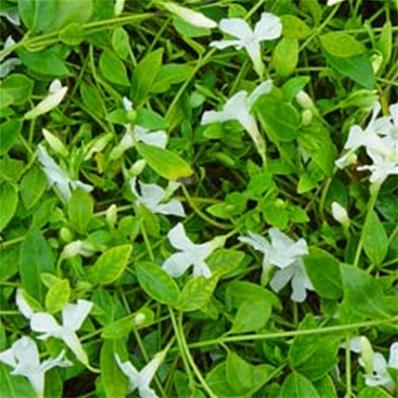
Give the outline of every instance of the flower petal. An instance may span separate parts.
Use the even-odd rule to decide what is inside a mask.
[[[165,131],[147,132],[147,130],[146,129],[139,126],[135,126],[134,131],[135,136],[137,140],[142,142],[148,145],[157,146],[155,147],[165,148],[167,144],[168,139],[168,135]]]
[[[16,359],[15,359],[12,348],[10,348],[1,352],[0,353],[0,362],[2,362],[11,367],[15,368],[17,365]]]
[[[25,299],[24,296],[24,290],[22,289],[17,289],[16,296],[16,304],[19,310],[25,317],[25,318],[29,319],[33,316],[34,312],[33,310]]]
[[[87,354],[84,349],[76,333],[70,330],[65,330],[65,328],[62,332],[60,336],[59,336],[75,355],[78,360],[83,364],[87,366],[89,362]]]
[[[186,233],[185,229],[182,223],[179,223],[171,229],[168,233],[167,235],[170,243],[174,248],[184,251],[189,251],[195,248],[196,246],[188,237]]]
[[[271,40],[276,39],[280,37],[282,33],[282,26],[281,21],[279,17],[273,14],[269,13],[262,13],[260,20],[256,23],[254,32],[256,37],[259,41]]]
[[[181,276],[192,264],[192,259],[187,258],[187,254],[179,252],[174,254],[167,258],[163,264],[162,268],[171,276],[175,278]]]
[[[212,273],[208,265],[203,261],[199,263],[195,263],[193,269],[193,277],[202,276],[208,279],[211,278],[212,274]]]
[[[182,205],[178,200],[174,199],[172,199],[172,200],[166,203],[157,205],[155,209],[155,213],[157,213],[167,215],[174,215],[180,217],[185,217],[186,215],[184,209]]]
[[[139,381],[139,373],[133,365],[128,361],[122,362],[118,354],[115,354],[115,358],[118,365],[120,369],[127,377],[129,381],[129,387],[128,392],[132,392],[138,387]]]
[[[396,342],[391,345],[390,350],[388,365],[388,367],[396,369],[398,369],[398,342]]]
[[[252,30],[246,21],[240,18],[229,18],[227,19],[222,19],[219,24],[219,27],[223,32],[238,38],[242,40],[246,40],[254,35]]]
[[[78,300],[76,304],[66,304],[62,311],[63,326],[75,331],[79,330],[85,320],[89,314],[93,306],[92,302],[85,300]]]
[[[239,40],[220,40],[218,41],[213,41],[208,45],[211,47],[213,47],[221,50],[232,46],[237,47],[235,48],[240,49],[242,46],[242,42]]]
[[[273,276],[270,282],[270,286],[275,292],[279,292],[282,288],[286,286],[294,274],[294,268],[290,266],[291,267],[285,267],[287,268],[277,270]]]
[[[271,246],[267,239],[260,235],[259,234],[248,231],[248,236],[246,237],[239,237],[239,241],[251,245],[254,249],[263,253],[264,254],[268,254],[271,248]]]
[[[251,109],[254,104],[258,98],[259,98],[263,95],[268,93],[272,90],[273,84],[271,79],[265,81],[256,87],[251,93],[248,97],[247,101],[249,109]]]
[[[48,313],[40,312],[33,314],[31,319],[30,326],[33,331],[47,334],[43,338],[45,339],[51,336],[57,337],[62,329],[61,327],[53,316]]]

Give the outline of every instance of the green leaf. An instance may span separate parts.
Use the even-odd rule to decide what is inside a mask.
[[[368,89],[374,89],[374,81],[373,70],[371,62],[369,57],[366,53],[361,55],[358,55],[347,58],[341,58],[330,55],[327,55],[326,58],[329,64],[337,71],[342,75],[349,78],[353,80],[362,86]]]
[[[387,21],[384,25],[380,34],[379,39],[376,44],[377,49],[379,50],[383,57],[383,61],[382,63],[383,67],[388,64],[389,61],[391,57],[392,51],[392,29],[391,22]]]
[[[151,91],[153,93],[163,93],[170,89],[171,85],[183,82],[189,78],[193,72],[193,67],[189,65],[183,64],[166,64],[168,65],[161,66],[160,70],[153,85],[152,84]]]
[[[25,377],[19,376],[11,375],[11,368],[0,362],[0,396],[6,398],[36,398],[37,395],[31,386],[29,382]]]
[[[363,45],[354,38],[348,34],[344,32],[330,32],[325,34],[324,34],[319,37],[323,47],[330,55],[337,57],[347,58],[364,53],[365,49]]]
[[[286,78],[294,72],[298,62],[299,56],[299,49],[298,40],[293,38],[283,37],[278,43],[273,52],[272,59],[273,64],[275,68],[276,72],[279,77]]]
[[[282,15],[280,18],[282,23],[283,31],[283,37],[287,38],[291,38],[301,40],[299,39],[304,39],[310,35],[311,30],[306,23],[297,17],[293,15]]]
[[[363,247],[366,254],[373,264],[380,265],[385,258],[387,254],[388,250],[388,237],[386,232],[377,214],[373,209],[367,215],[363,228],[362,232],[364,237],[363,243]]]
[[[45,300],[45,306],[48,312],[52,313],[56,313],[63,309],[68,302],[70,297],[70,287],[68,279],[60,279],[51,285],[46,295]]]
[[[356,313],[372,317],[387,317],[388,315],[383,307],[384,293],[379,283],[370,275],[365,271],[349,265],[341,264],[340,266],[344,290],[344,304],[352,311]]]
[[[142,289],[153,299],[163,304],[175,305],[178,299],[180,292],[176,283],[159,265],[149,262],[140,262],[135,265],[137,279]]]
[[[310,255],[304,256],[304,261],[307,274],[309,276],[310,280],[319,296],[328,299],[334,300],[340,298],[343,294],[343,289],[340,271],[339,261],[328,253],[320,249],[312,249]]]
[[[22,63],[33,72],[43,75],[47,75],[57,77],[63,77],[69,74],[69,70],[65,64],[65,63],[53,49],[48,49],[40,51],[34,52],[30,52],[24,49],[17,50],[17,52]]]
[[[121,370],[116,361],[115,354],[118,354],[124,361],[124,355],[120,355],[125,352],[125,347],[122,341],[118,340],[105,340],[102,346],[100,356],[100,365],[102,385],[105,391],[105,396],[108,398],[122,398],[126,397],[128,389],[128,380]]]
[[[124,64],[111,50],[105,49],[100,56],[99,63],[99,68],[103,76],[109,81],[113,83],[128,87],[130,86],[130,82],[128,77],[126,68]]]
[[[300,118],[297,110],[293,106],[289,104],[268,96],[263,96],[258,100],[254,106],[256,112],[264,129],[271,140],[278,142],[292,141],[298,136],[298,128],[300,124]]]
[[[202,276],[198,276],[189,280],[185,285],[180,295],[176,304],[176,308],[183,312],[188,312],[197,310],[203,307],[208,304],[211,299],[212,294],[216,286],[218,279],[217,277],[213,277],[209,279],[207,279]]]
[[[124,27],[118,27],[113,30],[112,37],[111,42],[112,40],[112,47],[116,53],[119,57],[125,60],[128,56],[131,50],[130,47],[130,41],[129,36],[125,29],[122,28]]]
[[[80,86],[80,93],[83,103],[90,111],[99,116],[103,117],[105,108],[105,105],[101,94],[97,88],[93,85],[85,82],[82,82]]]
[[[33,81],[24,75],[20,74],[12,74],[7,76],[1,84],[1,88],[6,90],[13,98],[12,104],[20,105],[24,103],[29,99],[30,99],[33,87]]]
[[[68,216],[71,222],[71,226],[78,232],[81,234],[86,234],[88,226],[93,217],[94,202],[90,194],[84,190],[80,189],[75,189],[72,193],[68,203]]]
[[[318,380],[325,376],[336,366],[338,359],[337,351],[341,342],[342,338],[338,333],[328,334],[296,335],[289,349],[289,360],[292,368],[311,380]],[[312,315],[307,315],[300,324],[299,330],[316,329],[320,326],[315,321]]]
[[[189,165],[178,155],[168,150],[154,146],[141,143],[137,143],[136,147],[139,153],[147,162],[152,169],[161,176],[169,180],[175,181],[181,178],[192,176],[193,172]]]
[[[327,376],[323,378],[314,382],[314,386],[315,386],[321,398],[335,398],[337,397],[337,393],[334,385],[332,380],[330,376]]]
[[[29,209],[33,207],[39,200],[42,196],[46,188],[47,183],[47,179],[45,175],[41,169],[37,167],[32,167],[24,176],[21,182],[21,186],[20,187],[22,200],[26,208]]]
[[[117,246],[107,250],[98,258],[94,265],[89,272],[89,276],[93,283],[97,283],[101,285],[109,284],[114,282],[120,278],[126,267],[132,250],[132,245],[128,244],[125,245]]]
[[[21,131],[22,127],[22,121],[14,119],[15,120],[10,120],[5,122],[0,125],[0,155],[4,155],[12,147],[19,135]]]
[[[90,19],[93,12],[93,0],[58,0],[54,3],[56,3],[55,17],[52,22],[47,28],[46,31],[60,30],[62,28],[72,23],[82,25]]]
[[[57,3],[56,1],[36,0],[18,0],[18,8],[19,14],[24,24],[27,28],[33,32],[42,32],[50,25],[53,20],[55,16],[55,12]]]
[[[59,38],[61,42],[68,45],[75,46],[79,45],[85,38],[86,33],[84,28],[81,24],[75,23],[70,23],[61,30],[59,34]]]
[[[358,395],[358,398],[393,398],[393,396],[386,392],[383,388],[379,387],[364,387],[366,388],[362,389]]]
[[[138,106],[144,101],[151,89],[155,81],[161,66],[162,61],[163,49],[158,49],[158,50],[151,52],[144,57],[139,63],[135,69],[133,74],[132,81],[132,85],[131,89],[133,101]]]
[[[6,182],[3,182],[0,186],[0,232],[4,229],[11,220],[14,215],[17,208],[18,202],[18,193],[13,185]]]
[[[306,397],[311,398],[321,398],[312,383],[304,376],[297,372],[293,372],[287,376],[282,385],[280,396],[280,398],[302,398]]]
[[[271,304],[263,301],[248,300],[242,302],[239,307],[237,312],[233,320],[233,324],[230,333],[243,333],[260,329],[264,327],[270,316],[272,308]]]
[[[234,396],[251,396],[265,384],[272,369],[269,365],[264,365],[254,366],[244,360],[235,353],[230,351],[227,356],[225,372],[226,370],[226,378],[229,385],[234,392]]]
[[[24,288],[27,293],[41,302],[43,302],[45,294],[45,287],[41,280],[40,274],[45,272],[52,273],[54,270],[54,261],[52,252],[49,245],[41,233],[37,229],[33,229],[26,235],[25,239],[20,248],[19,263],[19,271],[23,288]]]
[[[230,249],[219,249],[214,252],[207,260],[207,264],[212,271],[214,275],[221,276],[230,274],[238,268],[242,262],[245,255],[244,252],[236,250]]]

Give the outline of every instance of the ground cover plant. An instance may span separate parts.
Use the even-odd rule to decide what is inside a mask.
[[[0,397],[173,397],[386,398],[398,395],[398,39],[398,2],[349,0],[189,0],[172,2],[164,0],[4,0],[0,6],[2,49],[0,55]]]

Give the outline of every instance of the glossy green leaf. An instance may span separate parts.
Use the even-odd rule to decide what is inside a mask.
[[[106,49],[102,53],[100,57],[99,64],[99,68],[103,76],[110,82],[124,86],[130,86],[130,82],[128,77],[126,68],[123,62],[111,51]]]
[[[13,146],[17,139],[21,131],[22,127],[22,120],[10,120],[5,122],[0,125],[0,155],[5,154]]]
[[[6,77],[1,83],[1,88],[6,90],[13,98],[13,104],[20,105],[24,103],[30,99],[32,93],[33,87],[33,81],[25,75],[19,74],[11,74]]]
[[[6,182],[0,184],[0,232],[4,229],[11,220],[15,213],[18,203],[18,193],[13,185]]]
[[[24,176],[21,182],[21,197],[24,204],[27,209],[32,208],[39,200],[42,196],[46,188],[47,184],[47,179],[44,173],[40,168],[36,167],[32,167]]]
[[[298,40],[294,38],[284,37],[278,43],[273,52],[272,59],[273,64],[275,68],[277,75],[283,78],[287,77],[294,72],[298,62],[299,54],[299,49]]]
[[[142,289],[153,299],[163,304],[174,305],[176,304],[180,293],[179,289],[176,283],[160,266],[150,262],[140,262],[135,265],[137,278]]]
[[[293,15],[286,14],[281,16],[281,20],[283,29],[283,37],[287,38],[291,38],[301,40],[299,39],[304,39],[310,35],[311,30],[307,24],[301,19]]]
[[[104,252],[97,260],[94,265],[89,271],[89,275],[91,280],[95,283],[102,285],[106,285],[114,282],[120,278],[124,271],[127,265],[132,249],[132,245],[128,244],[124,245],[118,246],[109,249]]]
[[[177,154],[166,149],[141,143],[136,145],[138,151],[152,169],[161,176],[169,180],[178,180],[178,179],[191,176],[193,172],[190,166]]]
[[[20,248],[19,261],[19,272],[23,287],[27,293],[41,302],[43,302],[45,294],[45,287],[41,280],[40,274],[45,272],[52,273],[54,270],[54,258],[50,247],[46,240],[38,230],[32,229],[26,236]]]
[[[363,228],[362,232],[364,237],[363,243],[363,247],[366,254],[373,264],[380,265],[385,258],[387,254],[388,250],[388,237],[383,225],[380,220],[377,214],[373,209],[367,215]]]
[[[270,316],[272,307],[271,303],[267,303],[263,301],[249,300],[242,302],[238,308],[237,312],[233,320],[233,324],[230,333],[243,333],[260,329],[264,327]]]
[[[57,4],[57,2],[55,1],[35,0],[18,0],[18,8],[19,14],[25,26],[30,30],[34,32],[42,32],[50,25],[54,18]]]
[[[87,230],[89,224],[92,219],[93,215],[94,202],[90,194],[84,190],[80,189],[75,189],[72,194],[68,202],[68,214],[71,224],[75,230],[81,234],[85,234]]]
[[[330,32],[324,34],[319,37],[323,47],[331,56],[346,58],[362,54],[365,50],[364,46],[359,42],[352,36],[344,32]]]
[[[297,372],[293,372],[287,376],[284,381],[281,389],[280,398],[301,398],[305,397],[312,398],[321,398],[311,381],[299,373]]]
[[[320,249],[315,249],[311,251],[310,255],[304,257],[304,260],[306,271],[317,293],[322,297],[328,299],[339,299],[343,294],[343,289],[340,271],[339,261],[328,253]]]
[[[46,295],[45,300],[45,306],[48,312],[52,313],[56,313],[63,309],[66,304],[68,303],[70,296],[71,289],[70,288],[69,281],[66,279],[60,279],[51,285]]]

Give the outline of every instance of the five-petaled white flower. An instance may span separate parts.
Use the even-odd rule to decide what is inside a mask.
[[[390,116],[377,117],[381,109],[380,103],[374,102],[371,119],[366,128],[362,129],[359,125],[355,125],[350,128],[349,135],[345,147],[349,151],[335,162],[339,168],[343,168],[356,161],[356,157],[354,153],[359,148],[364,147],[368,156],[372,160],[372,164],[358,167],[358,170],[371,170],[370,182],[378,186],[382,184],[389,175],[398,174],[398,104],[391,105],[389,109],[391,114]]]
[[[255,117],[251,114],[251,110],[254,104],[259,97],[270,92],[272,88],[272,80],[268,80],[262,83],[249,94],[244,89],[238,92],[225,103],[221,111],[205,111],[202,117],[201,124],[205,125],[217,122],[225,122],[230,120],[234,120],[238,121],[251,137],[261,158],[265,161],[265,141],[259,130]]]
[[[81,327],[93,307],[93,303],[86,300],[78,300],[76,304],[66,304],[62,310],[62,324],[59,324],[54,316],[45,312],[34,312],[24,298],[22,290],[18,288],[16,302],[20,311],[26,318],[30,319],[30,326],[32,330],[42,334],[37,338],[45,340],[51,337],[63,340],[66,345],[70,348],[80,362],[89,367],[88,357],[81,344],[76,333]]]
[[[50,85],[48,95],[31,110],[27,112],[24,116],[25,119],[33,119],[41,115],[46,113],[55,108],[59,105],[65,96],[68,89],[68,87],[61,84],[60,80],[54,79]]]
[[[127,150],[133,147],[140,142],[150,145],[162,148],[166,147],[168,139],[168,136],[166,132],[162,130],[152,132],[146,128],[138,125],[125,124],[125,128],[126,130],[119,144],[114,148],[110,154],[110,159],[117,159]],[[132,102],[128,98],[124,97],[122,102],[124,107],[127,112],[133,112],[133,107]]]
[[[229,35],[236,37],[236,39],[223,40],[211,42],[209,46],[223,49],[232,46],[239,50],[243,48],[246,50],[253,63],[255,70],[260,77],[263,76],[265,69],[261,55],[261,42],[276,39],[280,37],[282,33],[282,25],[279,17],[270,13],[262,13],[260,20],[256,24],[254,30],[252,30],[246,21],[240,18],[234,18],[222,19],[219,24],[220,29]]]
[[[293,291],[291,297],[293,301],[302,302],[306,299],[307,290],[313,290],[313,287],[306,273],[303,262],[302,257],[308,254],[308,248],[305,239],[300,239],[296,242],[291,239],[285,234],[275,228],[271,228],[269,231],[271,242],[260,235],[249,231],[247,236],[238,238],[239,240],[252,246],[255,250],[259,251],[264,255],[263,260],[263,268],[265,272],[272,266],[279,268],[272,277],[270,285],[274,291],[279,292],[290,280]]]
[[[199,12],[193,11],[185,7],[179,5],[173,2],[168,1],[162,4],[168,11],[174,14],[189,24],[201,28],[207,28],[209,29],[217,27],[217,23],[205,16]]]
[[[83,183],[78,180],[72,180],[67,173],[63,170],[56,164],[54,160],[47,152],[44,146],[39,143],[37,151],[37,156],[43,170],[47,177],[49,187],[55,185],[63,199],[66,201],[68,201],[71,195],[71,190],[79,188],[84,190],[88,192],[91,192],[93,188],[91,185]]]
[[[398,390],[398,381],[392,377],[388,370],[388,367],[396,372],[398,371],[398,342],[393,343],[390,347],[389,358],[388,363],[382,354],[378,352],[373,352],[372,348],[367,338],[363,336],[356,336],[351,339],[350,346],[351,351],[360,354],[359,363],[365,370],[365,383],[369,386],[380,386],[384,387],[392,393]]]
[[[12,375],[17,375],[26,377],[31,384],[38,398],[44,397],[45,383],[45,373],[55,367],[66,367],[72,365],[70,362],[64,359],[64,350],[55,358],[48,359],[40,363],[39,352],[35,341],[29,337],[25,336],[14,342],[10,348],[0,353],[0,361],[13,368]]]
[[[220,236],[215,238],[208,242],[200,244],[196,244],[191,241],[186,234],[183,224],[179,223],[169,231],[167,236],[172,246],[181,251],[170,256],[163,264],[163,269],[173,277],[178,277],[184,273],[190,266],[193,266],[193,276],[203,276],[206,278],[210,278],[212,274],[210,269],[204,260],[215,250],[225,244],[225,236]]]
[[[136,177],[135,177],[130,180],[130,186],[132,191],[137,198],[135,203],[138,205],[144,205],[147,209],[156,214],[173,215],[181,217],[185,217],[185,212],[181,203],[175,199],[167,200],[180,185],[179,183],[174,182],[170,182],[165,190],[160,186],[156,184],[148,184],[138,181]],[[137,188],[137,181],[139,186],[141,194],[138,193]]]
[[[156,371],[164,360],[166,353],[163,351],[156,354],[150,362],[140,371],[137,370],[130,361],[123,362],[117,354],[115,354],[116,361],[119,367],[124,374],[128,377],[129,383],[128,392],[130,393],[138,389],[139,396],[142,398],[157,398],[157,394],[154,390],[150,388],[150,384],[155,375]]]

